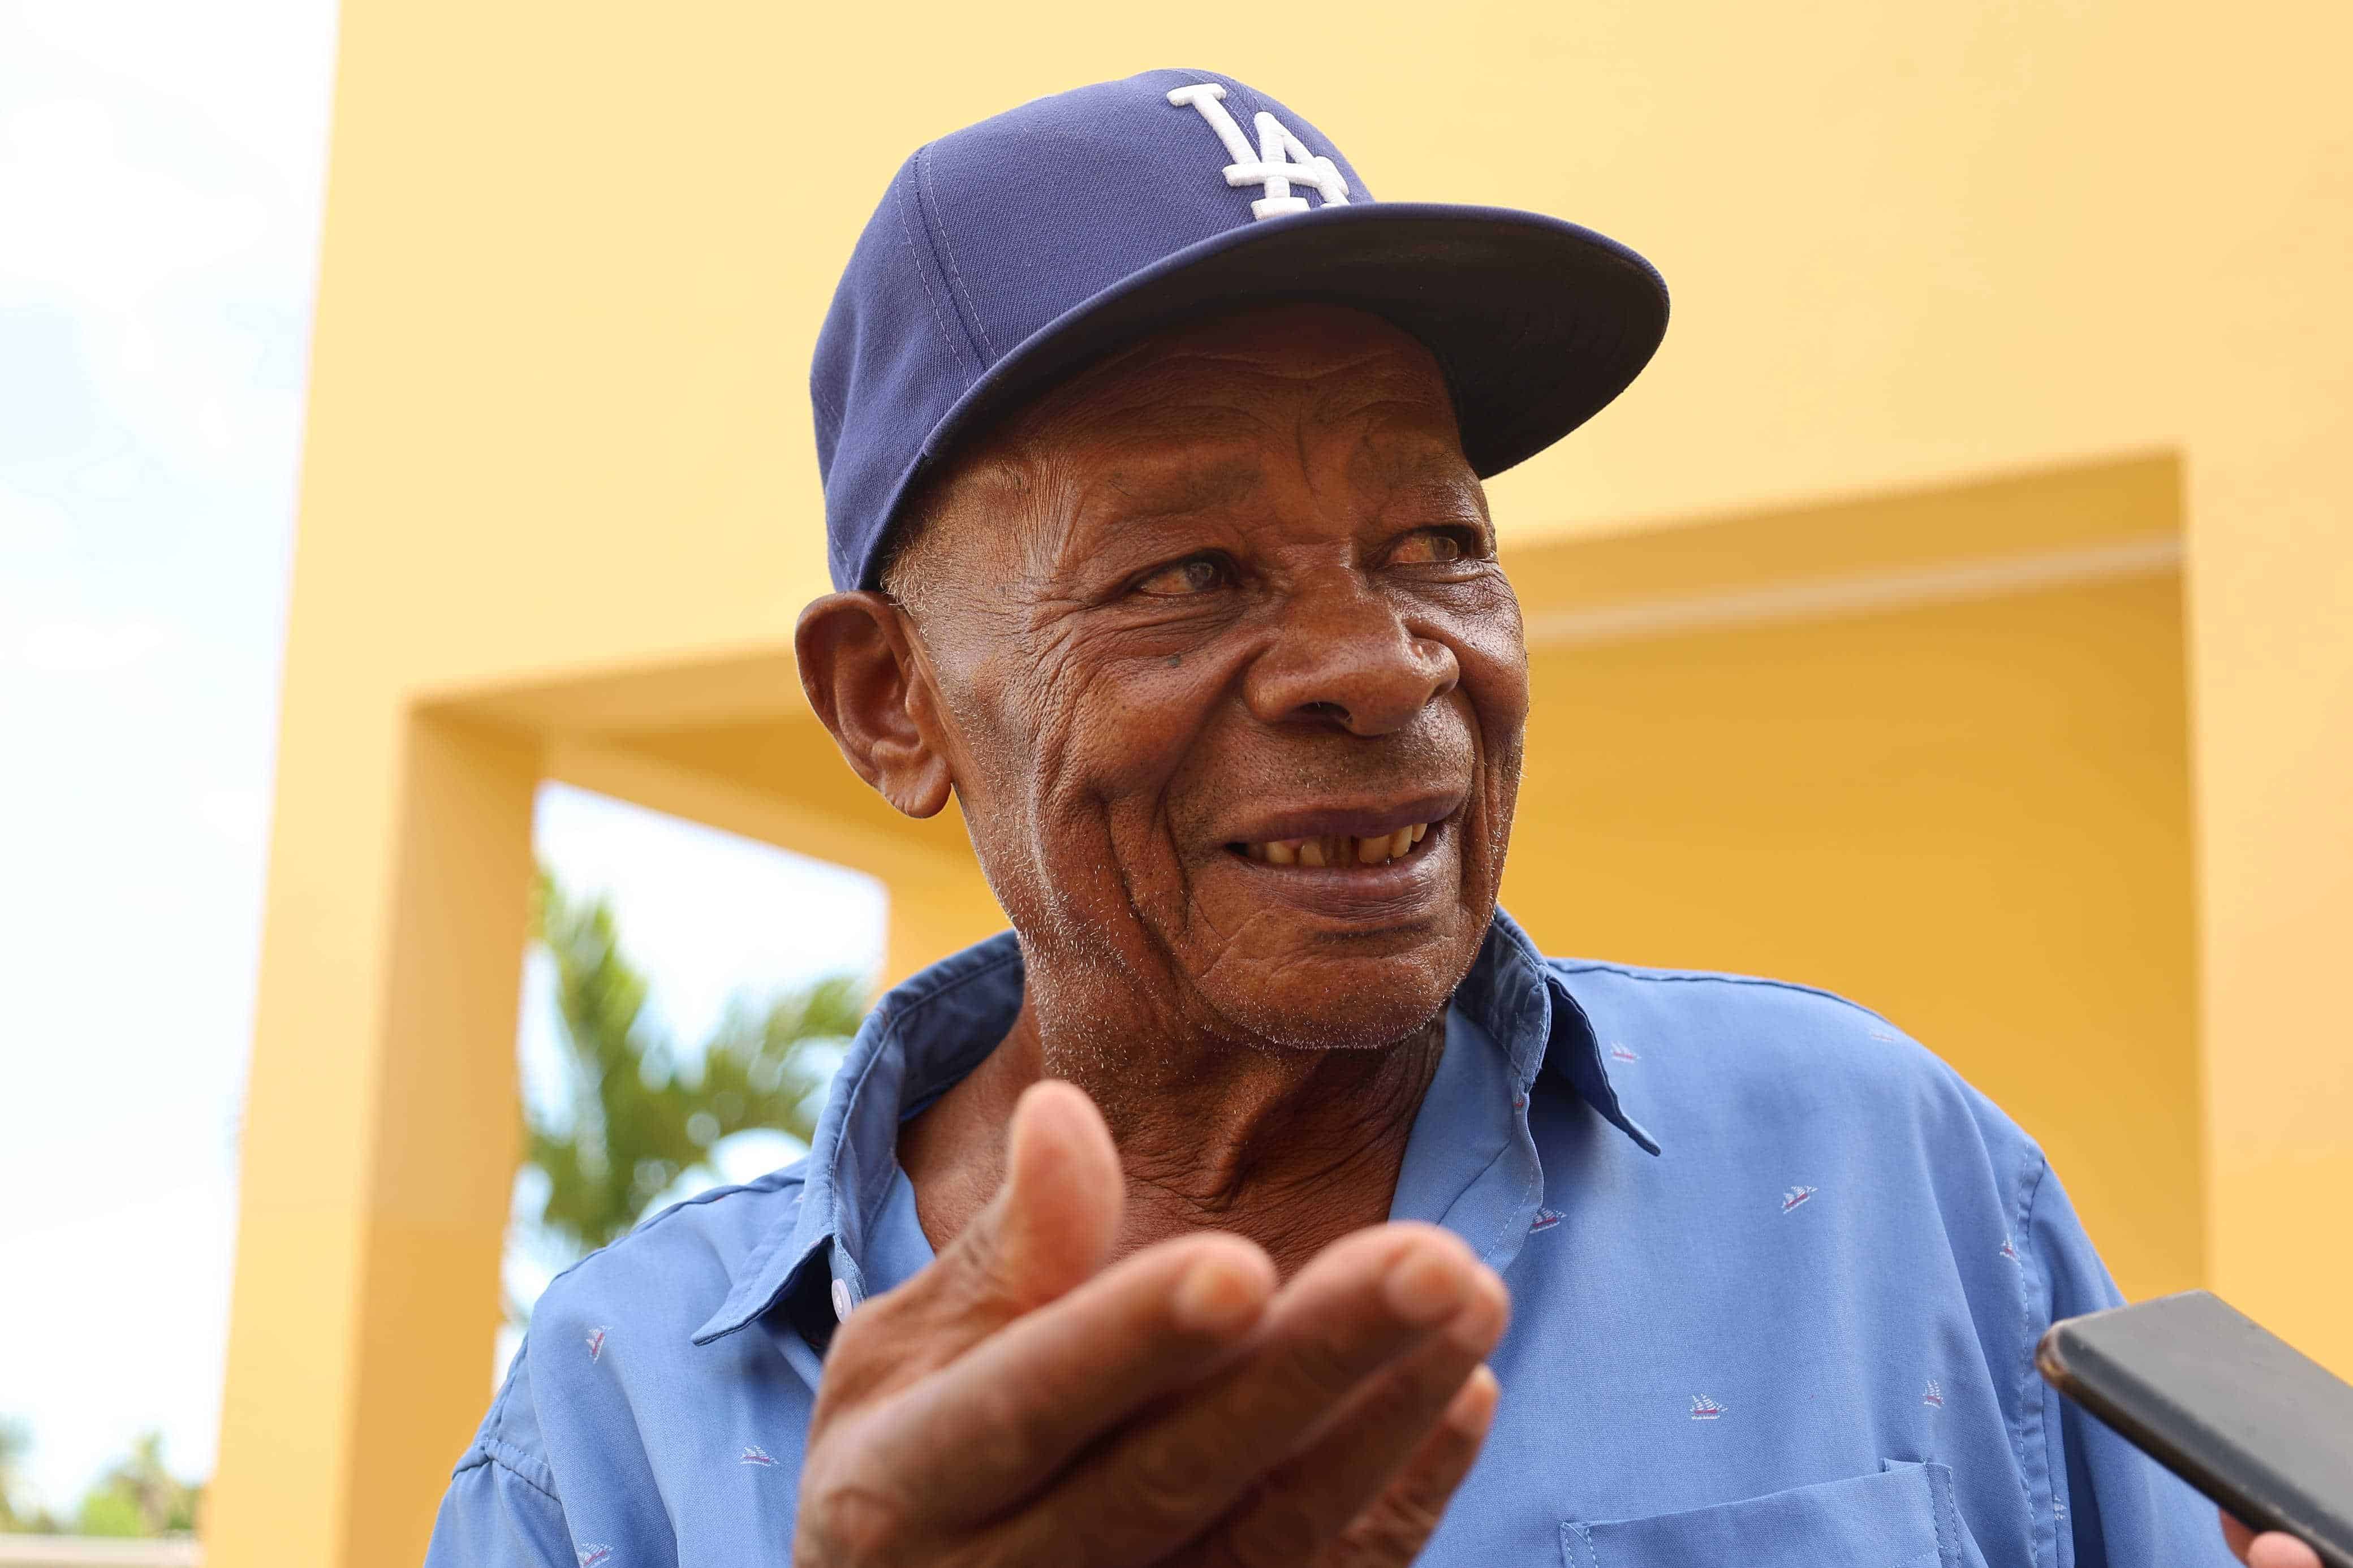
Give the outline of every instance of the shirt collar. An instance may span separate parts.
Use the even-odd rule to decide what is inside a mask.
[[[1505,1043],[1524,1089],[1534,1081],[1537,1068],[1547,1065],[1571,1085],[1594,1110],[1652,1156],[1661,1152],[1656,1140],[1624,1110],[1610,1079],[1598,1034],[1561,973],[1540,954],[1521,927],[1499,906],[1479,958],[1453,997],[1453,1004],[1477,1020],[1495,1040]]]
[[[799,1202],[735,1268],[728,1298],[693,1336],[705,1344],[748,1326],[815,1278],[829,1256],[832,1279],[853,1305],[867,1292],[858,1262],[864,1239],[889,1194],[895,1167],[897,1128],[972,1070],[1008,1030],[1020,1005],[1024,973],[1017,938],[1008,930],[921,972],[888,994],[866,1020],[842,1065],[811,1143]],[[1522,1095],[1547,1063],[1601,1116],[1651,1154],[1660,1147],[1623,1110],[1610,1083],[1598,1037],[1566,984],[1507,913],[1498,909],[1477,961],[1451,1000],[1504,1048]]]

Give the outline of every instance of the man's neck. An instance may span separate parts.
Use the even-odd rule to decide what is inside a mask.
[[[919,1217],[935,1249],[953,1238],[989,1199],[1002,1177],[1003,1131],[1020,1091],[1043,1076],[1065,1077],[1085,1089],[1106,1115],[1128,1180],[1118,1255],[1193,1230],[1216,1229],[1244,1235],[1265,1247],[1285,1279],[1341,1235],[1387,1219],[1412,1126],[1444,1047],[1442,1017],[1404,1041],[1372,1049],[1282,1050],[1226,1039],[1170,1039],[1164,1030],[1067,1026],[1036,1005],[1032,987],[1012,1028],[982,1065],[900,1131],[899,1158],[914,1189]]]

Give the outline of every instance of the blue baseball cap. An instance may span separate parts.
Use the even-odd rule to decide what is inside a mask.
[[[1654,353],[1667,323],[1668,294],[1657,271],[1630,248],[1564,220],[1509,209],[1429,203],[1377,203],[1352,163],[1313,125],[1267,96],[1217,72],[1157,70],[1037,100],[926,144],[902,163],[857,243],[818,340],[810,380],[835,585],[876,588],[904,501],[965,437],[1109,351],[1177,322],[1241,307],[1291,301],[1349,305],[1389,321],[1431,350],[1450,384],[1465,456],[1482,478],[1513,467],[1584,423],[1626,387]]]

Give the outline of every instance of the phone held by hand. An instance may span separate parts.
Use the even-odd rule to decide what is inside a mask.
[[[2209,1292],[2189,1291],[2054,1322],[2039,1342],[2036,1364],[2052,1385],[2251,1527],[2288,1532],[2312,1546],[2327,1568],[2353,1568],[2353,1388]]]

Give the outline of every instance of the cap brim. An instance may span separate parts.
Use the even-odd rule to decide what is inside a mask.
[[[993,365],[939,421],[893,494],[893,510],[922,474],[977,429],[1109,352],[1181,321],[1251,304],[1308,301],[1348,305],[1382,317],[1421,341],[1439,361],[1452,393],[1465,455],[1482,479],[1514,466],[1577,427],[1614,399],[1651,359],[1664,333],[1670,302],[1663,280],[1643,258],[1601,235],[1561,220],[1516,210],[1438,204],[1359,203],[1242,226],[1187,247],[1101,291],[1041,328]]]

